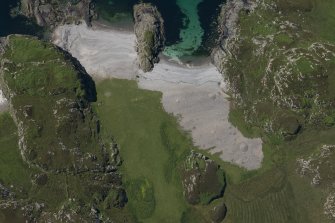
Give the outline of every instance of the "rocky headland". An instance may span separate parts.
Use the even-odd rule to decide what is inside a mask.
[[[164,22],[162,17],[156,7],[151,4],[147,3],[141,3],[134,6],[134,18],[135,22],[134,29],[137,41],[136,42],[136,50],[138,54],[138,62],[139,68],[145,72],[150,72],[153,68],[155,63],[158,63],[159,59],[158,54],[163,50],[165,42],[164,26]]]
[[[114,208],[121,209],[127,201],[125,190],[123,189],[121,176],[118,170],[121,163],[118,147],[111,136],[101,136],[99,119],[92,110],[91,103],[96,100],[95,84],[78,61],[68,53],[50,43],[44,42],[30,36],[12,35],[0,40],[1,46],[0,84],[4,94],[8,100],[10,113],[17,127],[19,148],[27,174],[22,177],[30,179],[33,186],[22,189],[17,185],[13,185],[7,190],[7,182],[1,182],[0,189],[4,195],[0,201],[1,210],[14,210],[21,209],[25,217],[31,222],[87,222],[98,221],[100,212]],[[64,205],[55,207],[51,204],[63,199]],[[53,196],[54,192],[59,197],[44,201],[49,196]],[[108,220],[108,216],[103,219]],[[76,188],[80,185],[80,189]]]

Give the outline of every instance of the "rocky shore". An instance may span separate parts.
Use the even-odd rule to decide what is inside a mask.
[[[139,68],[145,72],[151,71],[154,67],[154,63],[158,63],[159,59],[158,57],[159,53],[163,50],[165,42],[164,26],[164,22],[162,17],[156,7],[151,4],[145,3],[141,3],[134,6],[134,17],[135,23],[134,28],[137,41],[136,42],[136,50],[138,54],[138,64]]]
[[[235,41],[238,37],[239,31],[237,23],[239,18],[239,14],[242,10],[249,11],[253,11],[257,4],[253,1],[247,0],[229,0],[223,5],[222,5],[220,14],[218,20],[218,25],[219,37],[217,41],[217,46],[213,50],[211,55],[213,63],[221,73],[224,73],[225,68],[225,64],[229,56],[231,56],[231,51],[235,46]]]
[[[51,29],[55,28],[58,24],[71,23],[77,23],[83,20],[89,25],[92,17],[94,14],[92,0],[66,1],[62,1],[56,0],[52,1],[36,0],[21,0],[21,5],[20,10],[22,14],[29,18],[35,19],[38,25],[47,27]]]

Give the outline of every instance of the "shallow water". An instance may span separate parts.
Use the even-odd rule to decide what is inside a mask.
[[[166,48],[163,53],[168,56],[174,58],[179,58],[183,56],[187,56],[191,55],[201,46],[203,34],[204,34],[204,30],[202,29],[197,9],[199,4],[203,0],[177,0],[177,4],[185,16],[183,19],[183,27],[180,31],[180,42],[167,47]]]
[[[165,55],[173,58],[178,59],[194,55],[208,55],[215,36],[215,27],[214,25],[219,11],[219,7],[225,0],[147,0],[143,2],[150,2],[158,8],[163,17],[166,32],[167,46],[164,52]],[[128,21],[131,25],[132,21],[132,6],[138,2],[137,0],[96,0],[97,8],[102,18],[108,21],[114,25],[119,25],[121,21]]]

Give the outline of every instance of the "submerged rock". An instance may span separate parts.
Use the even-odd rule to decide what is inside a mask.
[[[136,48],[138,55],[138,62],[139,68],[146,72],[151,71],[153,68],[155,63],[159,62],[158,54],[163,50],[165,42],[164,23],[161,15],[155,6],[147,3],[142,3],[134,6],[134,13],[135,25],[134,27],[137,40]]]

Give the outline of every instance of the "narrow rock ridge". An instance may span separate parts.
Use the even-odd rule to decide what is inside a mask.
[[[222,6],[221,11],[218,20],[218,25],[219,37],[217,41],[217,46],[213,50],[211,55],[212,63],[216,66],[220,73],[224,74],[225,68],[225,64],[227,60],[231,55],[230,51],[235,47],[234,41],[239,37],[239,31],[237,23],[239,18],[239,14],[242,10],[251,11],[255,9],[257,5],[257,1],[249,0],[229,0]]]
[[[80,23],[81,20],[85,20],[85,21],[89,26],[94,13],[92,2],[92,0],[65,1],[56,1],[32,0],[21,0],[21,5],[20,10],[22,14],[29,18],[35,19],[38,25],[47,27],[52,29],[59,24],[70,23]]]
[[[136,43],[136,49],[138,56],[138,64],[139,68],[145,72],[150,72],[153,68],[155,63],[159,62],[159,53],[163,50],[165,42],[164,22],[162,17],[156,7],[151,4],[147,3],[141,3],[134,6],[134,16],[135,24],[134,28],[137,40]]]

